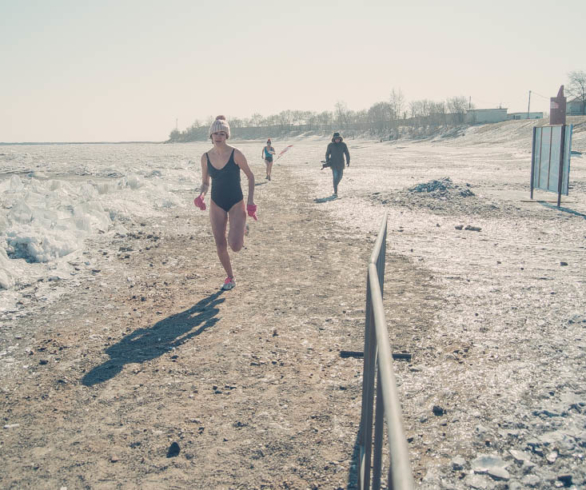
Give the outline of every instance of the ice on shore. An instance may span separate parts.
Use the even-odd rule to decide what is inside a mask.
[[[4,181],[0,174],[0,289],[9,289],[50,275],[60,260],[84,249],[85,240],[96,235],[125,230],[123,223],[141,216],[156,216],[158,210],[184,205],[175,194],[177,175],[165,179],[165,172],[158,168],[147,168],[158,164],[141,165],[134,159],[117,166],[115,170],[98,155],[103,148],[88,148],[85,163],[73,164],[65,159],[71,148],[61,146],[60,161],[47,164],[46,159],[51,147],[36,147],[40,155],[20,154],[16,151],[0,155],[0,160],[6,170]],[[179,169],[180,178],[194,188],[192,171],[183,163]],[[44,170],[34,170],[35,164]]]

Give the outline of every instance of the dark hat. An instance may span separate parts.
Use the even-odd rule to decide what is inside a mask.
[[[339,138],[341,142],[342,141],[344,140],[339,132],[336,132],[333,134],[332,141],[333,142],[335,143],[335,140]]]

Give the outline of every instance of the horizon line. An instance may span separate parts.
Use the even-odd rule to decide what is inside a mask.
[[[161,144],[167,141],[140,141],[95,141],[91,142],[83,141],[70,141],[72,142],[64,141],[43,141],[17,142],[0,142],[0,146],[17,145],[63,145],[86,144]]]

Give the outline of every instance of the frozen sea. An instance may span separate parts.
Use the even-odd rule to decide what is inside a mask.
[[[178,190],[193,189],[199,186],[199,157],[208,145],[116,144],[75,145],[28,145],[0,146],[0,292],[0,310],[9,306],[14,295],[8,293],[40,280],[62,280],[70,278],[75,272],[69,262],[82,260],[87,239],[97,235],[125,234],[125,223],[147,216],[157,216],[167,209],[189,205],[176,196]]]

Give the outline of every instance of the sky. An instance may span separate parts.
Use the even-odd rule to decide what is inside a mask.
[[[165,141],[176,126],[181,130],[218,114],[246,119],[256,112],[266,116],[286,110],[333,111],[339,101],[355,112],[389,99],[392,89],[401,90],[407,102],[422,99],[441,101],[454,96],[468,97],[477,108],[507,107],[510,112],[526,111],[531,90],[531,111],[549,111],[549,100],[567,80],[569,71],[586,71],[586,32],[580,26],[586,17],[586,0],[495,0],[482,2],[471,0],[362,0],[293,0],[285,2],[262,0],[224,0],[218,3],[195,0],[0,0],[0,142]]]

